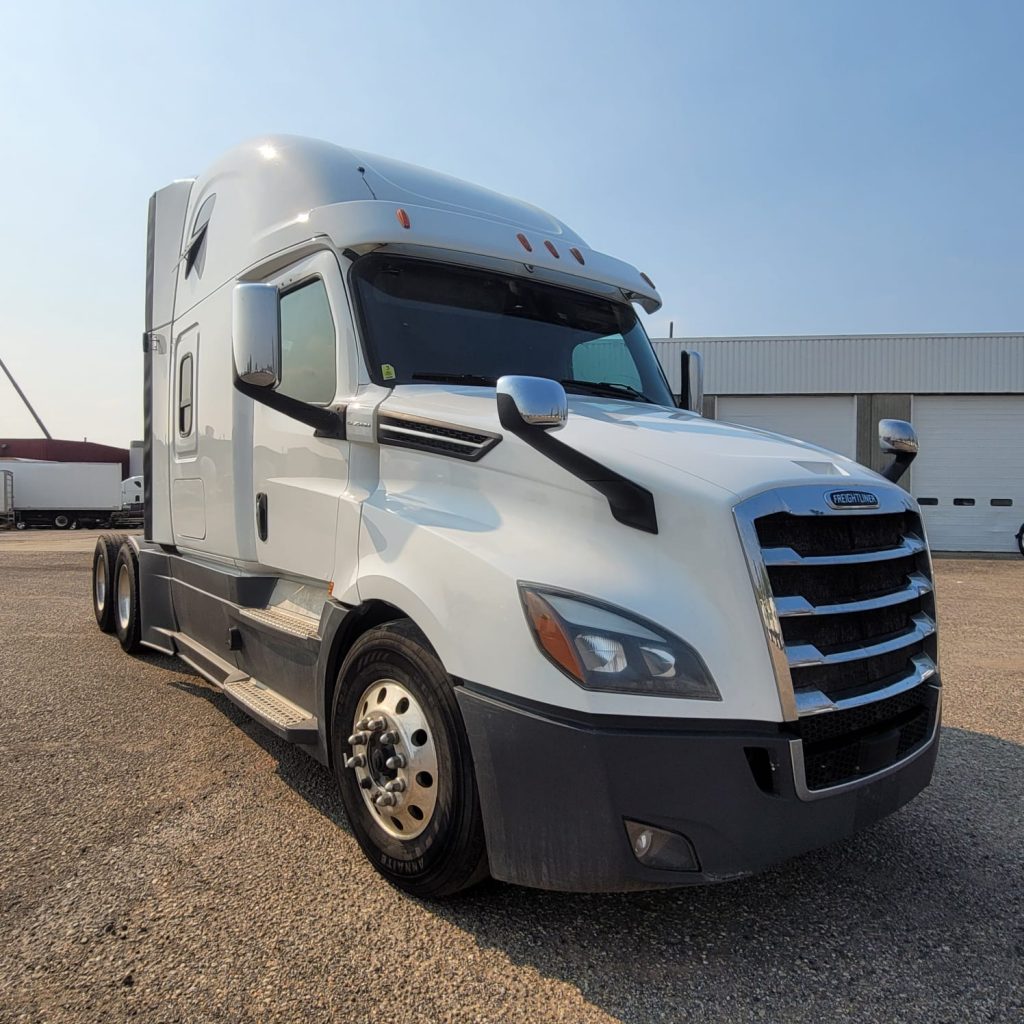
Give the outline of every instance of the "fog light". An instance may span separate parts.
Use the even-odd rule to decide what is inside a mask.
[[[700,867],[693,847],[688,838],[683,835],[626,819],[625,825],[634,855],[640,863],[647,867],[679,871],[699,871]]]

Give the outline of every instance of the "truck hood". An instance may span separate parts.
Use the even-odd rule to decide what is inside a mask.
[[[825,485],[855,483],[878,486],[881,477],[850,459],[805,442],[772,433],[703,418],[686,411],[624,400],[569,394],[569,420],[557,438],[653,490],[666,486],[685,487],[680,475],[740,497],[777,485],[821,482]],[[399,386],[381,407],[381,411],[421,416],[438,422],[503,433],[498,421],[494,389],[423,385]],[[499,461],[500,448],[485,461]]]

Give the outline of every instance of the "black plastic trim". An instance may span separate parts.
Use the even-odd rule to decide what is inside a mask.
[[[717,735],[762,735],[766,737],[791,737],[791,731],[785,723],[735,719],[609,715],[584,712],[552,705],[502,691],[469,680],[455,679],[457,684],[468,691],[492,701],[529,714],[542,717],[550,721],[584,730],[679,734],[684,733],[713,733]]]
[[[641,531],[658,534],[658,527],[654,498],[650,491],[606,466],[553,437],[547,429],[526,423],[521,417],[513,399],[510,395],[498,393],[497,400],[499,419],[503,427],[559,466],[596,490],[607,499],[612,515],[618,521]]]
[[[312,405],[271,389],[248,384],[236,378],[234,385],[239,392],[255,401],[313,428],[315,432],[314,436],[342,440],[346,440],[346,425],[344,408],[337,411]]]

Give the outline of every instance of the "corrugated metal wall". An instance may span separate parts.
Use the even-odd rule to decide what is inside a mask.
[[[675,393],[679,394],[681,350],[696,350],[704,356],[705,392],[712,395],[773,394],[940,393],[1024,393],[1024,334],[969,334],[961,335],[879,335],[857,336],[651,339]]]

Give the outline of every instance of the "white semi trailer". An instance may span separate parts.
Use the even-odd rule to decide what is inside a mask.
[[[70,463],[24,460],[8,460],[3,466],[12,473],[15,522],[18,529],[43,526],[61,529],[107,527],[121,507],[121,465],[113,463]]]
[[[150,199],[145,335],[145,538],[101,537],[93,565],[96,620],[131,652],[141,645],[181,657],[260,723],[331,767],[355,837],[380,874],[419,896],[446,896],[489,875],[528,886],[591,891],[672,886],[738,877],[852,833],[903,805],[929,783],[936,754],[941,703],[930,560],[917,504],[893,482],[917,450],[909,424],[883,421],[882,445],[896,457],[886,479],[843,457],[798,441],[707,420],[675,404],[635,310],[660,307],[655,285],[641,271],[592,249],[564,223],[531,206],[429,171],[316,141],[268,136],[230,151],[201,178],[171,183]],[[686,404],[699,408],[697,359]]]

